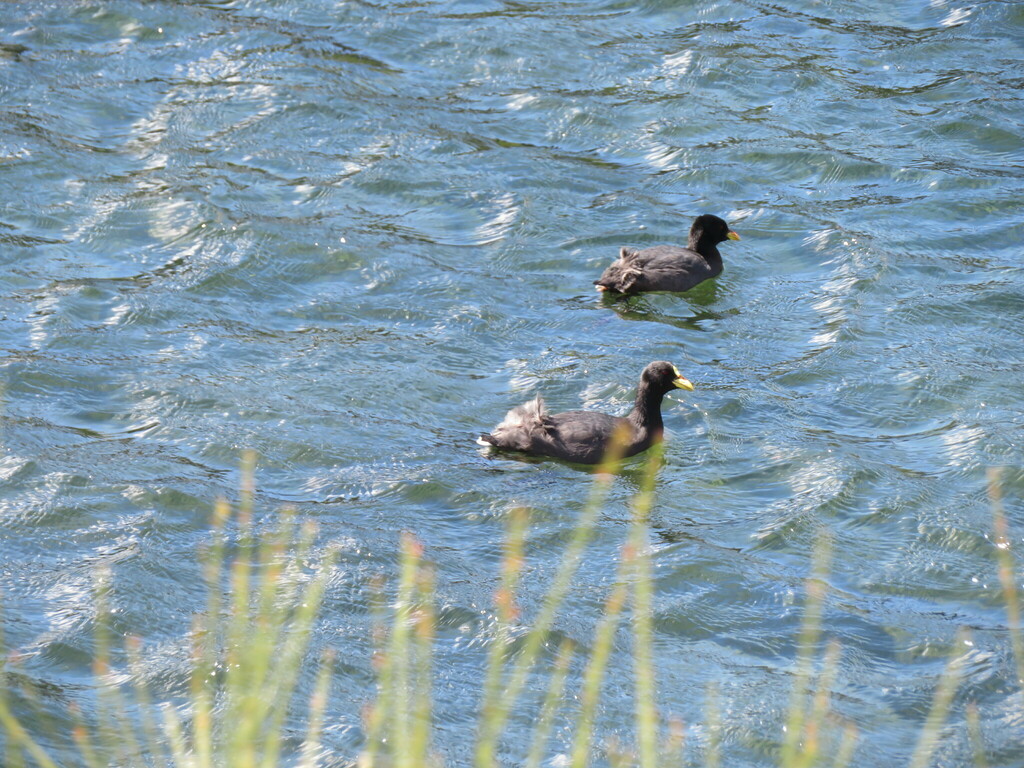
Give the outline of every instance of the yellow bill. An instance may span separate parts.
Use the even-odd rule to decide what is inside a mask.
[[[735,240],[737,241],[741,239],[739,235],[735,232],[730,230],[727,234],[727,238],[730,240]]]
[[[688,380],[681,375],[677,368],[673,367],[676,377],[673,381],[673,385],[679,388],[690,391],[694,391],[694,385]]]

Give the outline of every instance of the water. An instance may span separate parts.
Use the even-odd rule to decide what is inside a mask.
[[[990,765],[1022,765],[1024,727],[993,559],[985,468],[1000,465],[1018,559],[1024,557],[1023,471],[1024,241],[1024,6],[1007,2],[622,2],[280,2],[6,4],[0,23],[0,241],[4,391],[0,559],[9,643],[26,653],[25,672],[53,690],[52,712],[91,698],[91,576],[100,563],[112,567],[121,630],[146,637],[149,682],[170,694],[185,690],[189,616],[205,604],[194,552],[208,537],[211,500],[236,493],[240,452],[257,450],[260,509],[291,505],[343,551],[315,643],[342,648],[325,743],[339,765],[359,750],[361,705],[371,693],[365,588],[372,574],[395,574],[398,531],[414,531],[437,567],[442,616],[437,665],[438,749],[449,765],[466,765],[482,659],[495,628],[490,606],[506,516],[518,504],[535,509],[524,608],[535,608],[588,493],[589,476],[574,467],[489,456],[471,440],[539,391],[553,407],[626,411],[644,364],[669,359],[698,387],[665,403],[668,444],[654,517],[660,708],[687,721],[691,756],[704,749],[705,685],[719,682],[729,765],[767,766],[782,732],[811,545],[820,530],[835,542],[824,631],[843,645],[834,708],[860,730],[856,766],[906,763],[958,627],[970,627],[974,644],[937,765],[969,763],[964,703],[977,701]],[[725,274],[689,293],[603,302],[591,284],[621,247],[680,241],[698,212],[723,215],[744,240],[724,245]],[[637,468],[615,483],[571,603],[556,632],[587,646],[627,525]],[[629,664],[614,666],[600,715],[601,737],[630,739]],[[534,708],[523,708],[504,755],[511,765]]]

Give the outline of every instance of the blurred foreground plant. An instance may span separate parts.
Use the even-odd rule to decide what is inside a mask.
[[[72,707],[70,741],[52,725],[39,704],[39,694],[27,675],[19,674],[20,690],[10,690],[19,659],[10,656],[0,672],[0,735],[4,736],[4,765],[10,768],[31,763],[47,768],[76,764],[90,766],[173,765],[179,768],[211,768],[215,766],[276,766],[279,762],[290,703],[296,692],[314,621],[320,607],[333,552],[311,570],[305,566],[314,537],[313,526],[296,526],[293,512],[282,511],[276,529],[255,539],[252,528],[253,497],[252,458],[247,456],[238,512],[234,517],[237,539],[232,558],[226,559],[226,528],[233,519],[227,502],[217,503],[212,520],[212,543],[201,556],[208,595],[207,611],[194,619],[191,634],[191,675],[183,722],[176,701],[155,703],[144,683],[141,640],[131,636],[125,644],[134,690],[126,691],[125,674],[111,670],[109,572],[97,573],[94,660],[96,700],[92,718]],[[330,654],[322,660],[310,703],[300,765],[315,766],[331,665]],[[33,703],[34,721],[22,722],[13,715],[11,694],[17,692]],[[40,731],[50,743],[43,747]]]
[[[306,729],[298,749],[285,749],[286,724],[309,651],[310,637],[333,560],[330,553],[313,568],[306,567],[315,534],[311,526],[297,526],[291,511],[282,513],[276,529],[256,539],[252,527],[253,493],[250,457],[236,516],[224,502],[214,508],[212,543],[202,555],[209,604],[191,627],[191,679],[185,700],[155,702],[145,684],[140,640],[127,639],[128,675],[112,666],[108,574],[98,576],[94,665],[96,700],[91,718],[73,708],[71,737],[63,736],[41,708],[39,694],[12,654],[0,670],[0,732],[4,767],[172,765],[176,768],[317,766],[330,754],[319,741],[327,709],[332,654],[322,656],[305,713]],[[479,768],[493,768],[509,758],[498,754],[507,723],[531,675],[547,681],[529,744],[522,744],[516,760],[534,768],[553,756],[547,751],[553,725],[560,716],[574,721],[570,747],[563,764],[577,768],[605,761],[616,768],[695,764],[684,757],[684,724],[657,712],[652,617],[653,588],[648,523],[661,452],[654,448],[632,507],[632,523],[587,657],[566,641],[546,659],[546,640],[564,604],[618,464],[613,455],[597,472],[593,489],[536,616],[523,622],[516,599],[525,556],[528,513],[516,509],[509,518],[495,605],[498,622],[483,675],[478,731],[464,753]],[[436,623],[434,574],[415,538],[402,534],[399,577],[393,601],[379,580],[371,591],[378,695],[364,710],[365,742],[356,762],[360,768],[420,768],[443,765],[431,746],[433,691],[432,655]],[[815,548],[793,676],[793,687],[777,760],[783,768],[850,765],[858,729],[831,712],[831,693],[839,666],[840,644],[829,640],[819,658],[831,546],[823,536]],[[594,729],[605,671],[612,660],[615,635],[628,607],[631,626],[635,744],[607,743],[603,755],[594,747]],[[959,634],[911,760],[911,768],[929,766],[959,683],[966,635]],[[1018,674],[1024,669],[1014,566],[995,478],[991,479],[996,551]],[[699,760],[708,767],[723,765],[718,685],[708,690],[705,743]],[[985,765],[977,710],[968,708],[967,718],[977,766]],[[573,660],[583,664],[578,696],[567,704],[566,685]],[[229,545],[228,528],[233,525],[235,545]]]

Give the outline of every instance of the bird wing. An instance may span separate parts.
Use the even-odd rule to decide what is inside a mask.
[[[637,252],[633,260],[640,273],[634,283],[634,289],[642,291],[685,291],[706,279],[713,277],[716,273],[704,257],[690,249],[667,245],[653,247]]]
[[[566,460],[584,463],[597,463],[603,459],[609,443],[619,424],[628,423],[625,419],[591,411],[572,411],[548,416],[546,429],[533,433],[531,450],[546,455]]]

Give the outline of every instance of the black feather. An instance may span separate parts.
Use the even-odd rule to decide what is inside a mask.
[[[626,294],[654,291],[667,291],[680,292],[688,290],[700,283],[721,273],[723,266],[717,244],[728,239],[730,229],[727,223],[717,216],[706,214],[696,218],[691,226],[688,247],[663,245],[641,250],[624,247],[620,250],[619,259],[612,263],[595,283],[601,289]]]
[[[624,436],[623,457],[628,457],[645,450],[662,437],[663,425],[660,408],[664,394],[674,389],[678,372],[670,363],[654,362],[647,366],[642,373],[633,410],[624,418],[591,411],[572,411],[549,415],[540,397],[512,409],[490,435],[480,436],[485,443],[499,448],[586,464],[597,464],[604,458],[615,434],[621,428]]]

